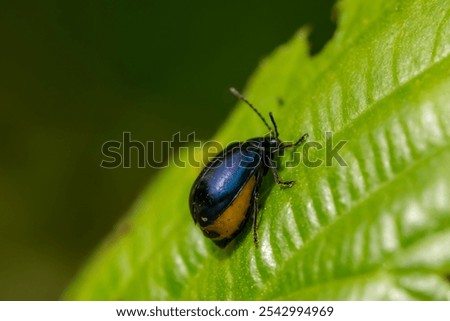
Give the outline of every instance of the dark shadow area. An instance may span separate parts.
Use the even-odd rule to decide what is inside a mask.
[[[310,51],[311,55],[315,55],[319,53],[330,39],[331,39],[336,29],[336,15],[335,0],[326,0],[321,1],[324,11],[320,15],[316,15],[310,16],[311,20],[308,24],[312,29],[309,37],[310,47]]]

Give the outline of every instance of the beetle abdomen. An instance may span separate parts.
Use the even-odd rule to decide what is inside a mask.
[[[240,231],[246,221],[247,215],[250,208],[253,203],[253,193],[256,181],[254,176],[252,176],[233,201],[219,217],[211,224],[205,227],[201,227],[205,235],[213,240],[218,245],[224,247],[228,242],[232,240],[236,233]]]
[[[261,158],[260,151],[251,146],[244,144],[243,145],[233,144],[226,149],[214,158],[214,160],[205,167],[194,184],[191,191],[190,198],[190,206],[192,216],[195,222],[199,224],[202,229],[212,224],[222,215],[241,193],[241,192],[255,172],[261,162]]]

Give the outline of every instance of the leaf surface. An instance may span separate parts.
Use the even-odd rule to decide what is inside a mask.
[[[379,300],[409,299],[444,300],[450,299],[450,138],[450,2],[442,0],[382,1],[344,0],[339,3],[339,26],[333,39],[318,56],[309,57],[305,31],[301,31],[264,61],[251,79],[245,94],[265,116],[273,110],[283,140],[293,141],[307,131],[311,140],[327,147],[326,132],[332,132],[334,146],[340,141],[348,141],[339,152],[347,166],[341,166],[335,161],[315,167],[301,165],[290,168],[279,167],[282,179],[296,179],[296,185],[288,190],[275,185],[269,173],[261,187],[259,235],[260,246],[254,246],[249,225],[225,251],[218,248],[195,227],[187,206],[190,187],[201,169],[172,167],[162,171],[137,201],[130,213],[96,252],[66,293],[65,299],[132,300]],[[214,138],[224,144],[265,134],[263,124],[246,106],[239,104]],[[308,155],[311,160],[326,160],[330,150],[311,148]],[[276,97],[282,97],[284,105],[277,105]],[[281,160],[288,160],[293,154],[287,153]]]

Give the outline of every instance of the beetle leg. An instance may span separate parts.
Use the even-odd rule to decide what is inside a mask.
[[[253,198],[253,212],[252,216],[253,222],[252,221],[253,231],[253,237],[255,245],[258,245],[257,222],[258,216],[258,202],[259,200],[258,193],[255,192],[255,194]]]
[[[282,185],[287,187],[291,187],[294,185],[295,181],[282,181],[279,176],[278,173],[277,169],[272,159],[268,158],[268,159],[270,166],[269,166],[271,170],[274,177],[275,182],[279,185]]]
[[[276,151],[277,152],[288,148],[292,148],[297,146],[303,143],[307,139],[309,135],[306,133],[298,139],[295,143],[282,144]]]
[[[253,192],[252,207],[252,220],[253,238],[255,246],[258,246],[259,241],[258,236],[257,227],[258,229],[258,219],[261,220],[261,219],[258,214],[259,214],[259,195],[258,190],[261,183],[263,176],[263,174],[260,170],[256,175],[256,183],[255,188]]]
[[[271,168],[275,181],[278,185],[282,185],[288,187],[292,187],[295,183],[295,181],[282,181],[279,177],[277,169],[275,167],[271,167]]]

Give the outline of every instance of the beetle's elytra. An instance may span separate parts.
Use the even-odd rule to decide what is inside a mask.
[[[279,134],[273,115],[269,113],[273,128],[271,128],[265,119],[250,102],[245,99],[235,88],[229,90],[238,98],[246,103],[260,118],[269,130],[269,134],[263,137],[252,138],[244,142],[231,144],[217,155],[201,172],[192,186],[189,201],[190,210],[195,223],[199,225],[204,235],[209,238],[220,247],[224,247],[239,234],[248,219],[252,216],[254,243],[258,244],[257,227],[258,205],[258,192],[263,178],[270,169],[277,184],[289,187],[293,185],[295,181],[284,181],[280,180],[274,160],[283,149],[296,147],[304,142],[308,135],[304,134],[296,143],[284,143],[278,138]]]

